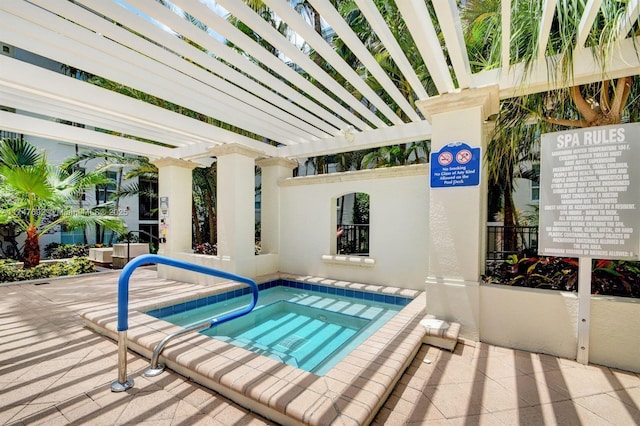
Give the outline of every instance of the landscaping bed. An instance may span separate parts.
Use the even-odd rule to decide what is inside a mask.
[[[32,268],[24,269],[21,263],[10,261],[0,261],[0,283],[21,281],[50,278],[64,276],[71,276],[89,273],[96,272],[96,268],[92,261],[85,257],[73,257],[75,258],[57,260],[55,263],[49,262],[44,262]]]
[[[569,258],[519,255],[511,255],[507,260],[499,264],[483,277],[483,282],[490,284],[497,284],[568,291],[577,291],[578,281],[578,259]],[[619,260],[593,260],[592,271],[591,294],[640,298],[640,262]]]

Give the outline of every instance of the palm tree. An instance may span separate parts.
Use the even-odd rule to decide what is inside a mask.
[[[157,167],[150,162],[148,158],[137,156],[129,156],[107,151],[99,151],[93,150],[79,153],[65,161],[61,167],[65,170],[69,172],[76,170],[79,166],[84,165],[89,161],[94,160],[100,160],[100,163],[95,166],[94,173],[102,174],[106,175],[108,171],[116,170],[115,185],[115,190],[109,199],[106,185],[113,183],[109,180],[104,186],[103,191],[105,198],[101,200],[95,200],[100,204],[105,206],[109,203],[114,203],[114,211],[120,212],[120,203],[123,198],[134,196],[145,196],[153,199],[157,199],[157,194],[142,190],[137,181],[140,178],[147,178],[151,180],[157,181],[158,175]],[[123,184],[123,180],[135,180],[135,181]],[[109,245],[114,241],[110,240]],[[113,239],[113,233],[110,238]]]
[[[640,87],[637,76],[601,82],[515,98],[502,101],[492,137],[485,156],[489,173],[490,184],[500,189],[503,195],[505,225],[516,224],[512,200],[513,184],[523,161],[534,161],[540,134],[552,131],[564,130],[568,127],[584,127],[619,123],[625,118],[638,117],[638,102],[628,102],[640,96]],[[501,49],[500,0],[469,0],[461,13],[472,67],[476,71],[499,67]],[[560,69],[560,78],[566,82],[571,82],[573,53],[577,47],[575,38],[585,6],[584,2],[559,2],[545,53],[557,59],[548,62],[548,67]],[[512,63],[523,62],[527,70],[539,56],[538,35],[543,3],[535,0],[512,2],[512,21],[510,51]],[[627,2],[604,2],[585,44],[592,49],[603,65],[603,77],[605,73],[606,56],[613,43],[619,37],[618,30]],[[638,35],[638,23],[631,31]],[[556,76],[555,70],[549,75]]]
[[[193,170],[193,191],[192,208],[194,232],[195,243],[200,244],[204,242],[206,237],[209,243],[215,244],[216,240],[216,219],[215,215],[216,195],[216,187],[217,163],[212,163],[211,166],[204,168],[197,168]],[[204,216],[203,220],[206,225],[203,230],[200,225],[199,212]]]
[[[94,173],[83,174],[78,171],[69,174],[61,168],[47,164],[46,155],[27,142],[19,140],[4,140],[0,145],[0,174],[4,188],[14,197],[15,203],[0,210],[0,224],[14,223],[18,227],[26,232],[26,239],[23,251],[24,266],[28,268],[38,265],[40,261],[39,237],[58,225],[65,225],[71,228],[81,228],[90,225],[99,225],[109,229],[120,231],[124,229],[122,219],[112,216],[91,214],[94,213],[83,209],[74,209],[68,204],[74,201],[77,194],[88,187],[104,182],[104,177]]]

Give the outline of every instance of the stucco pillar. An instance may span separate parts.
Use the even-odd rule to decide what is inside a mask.
[[[158,192],[159,200],[168,203],[166,207],[160,205],[159,220],[160,238],[165,237],[166,243],[160,244],[159,253],[169,256],[175,253],[192,250],[192,170],[198,165],[192,162],[171,158],[162,158],[152,162],[158,169]],[[162,234],[165,229],[166,236]]]
[[[263,254],[276,254],[280,252],[280,191],[278,185],[279,180],[292,177],[293,171],[298,165],[297,161],[281,158],[270,158],[257,161],[257,165],[261,167],[261,241]]]
[[[479,290],[480,276],[484,270],[483,265],[485,244],[484,240],[486,224],[487,182],[483,158],[480,162],[480,179],[477,185],[454,185],[446,187],[433,187],[434,176],[432,171],[429,192],[429,249],[427,287],[427,313],[435,315],[446,320],[460,322],[462,326],[461,335],[479,341]],[[471,152],[480,147],[480,155],[484,155],[486,146],[486,127],[484,123],[489,116],[497,113],[499,108],[499,94],[497,85],[485,88],[464,90],[458,93],[447,94],[417,102],[418,106],[433,126],[431,152],[437,153],[450,144],[464,143],[471,147]],[[435,166],[431,160],[432,170]]]
[[[243,146],[235,144],[227,144],[212,148],[209,152],[217,158],[217,236],[218,256],[231,262],[231,270],[237,273],[253,275],[255,235],[255,160],[260,154]]]

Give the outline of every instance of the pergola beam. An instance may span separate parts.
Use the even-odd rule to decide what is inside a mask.
[[[143,156],[154,158],[174,157],[177,152],[173,149],[159,146],[105,133],[95,131],[84,128],[76,127],[24,115],[16,114],[0,110],[0,128],[7,131],[71,143],[80,145]]]
[[[589,0],[586,5],[584,12],[579,23],[578,30],[576,37],[576,48],[579,49],[584,48],[585,43],[590,32],[596,17],[602,4],[602,0]]]
[[[511,0],[502,0],[501,3],[501,64],[502,72],[506,73],[511,65],[510,56],[511,27]]]
[[[418,122],[406,123],[399,126],[393,126],[381,129],[376,129],[359,132],[353,135],[348,139],[343,135],[312,143],[278,148],[280,157],[289,158],[305,158],[315,156],[333,154],[400,144],[414,142],[429,140],[431,137],[431,125],[426,119]]]
[[[195,16],[199,17],[202,22],[215,30],[220,35],[248,54],[242,55],[212,38],[207,39],[192,30],[184,32],[206,48],[213,54],[238,68],[266,86],[271,88],[287,99],[299,105],[334,126],[335,130],[330,133],[335,134],[340,130],[352,124],[364,129],[370,126],[300,74],[282,60],[268,51],[258,46],[255,41],[204,5],[198,2],[192,2],[184,0],[175,0],[174,3]],[[280,79],[271,74],[266,70],[271,70],[296,87],[303,93],[297,91]],[[247,55],[249,55],[264,65],[264,70],[257,64],[251,61]],[[261,27],[266,25],[260,22],[255,25]]]
[[[12,73],[3,73],[0,79],[0,87],[8,87],[15,93],[23,93],[38,97],[33,100],[40,100],[57,103],[60,109],[68,111],[66,115],[57,118],[136,136],[144,136],[131,131],[138,127],[159,135],[156,141],[172,145],[176,140],[187,141],[192,144],[201,144],[207,148],[220,144],[233,142],[262,147],[262,151],[275,153],[275,147],[235,133],[114,92],[26,63],[0,55],[0,69],[12,69]],[[123,123],[119,128],[114,123]]]
[[[455,0],[449,0],[446,2],[441,2],[434,8],[442,31],[449,56],[452,64],[459,89],[466,89],[470,87],[471,81],[470,77],[471,71],[468,54],[462,30],[462,26],[457,5]]]
[[[303,52],[268,24],[258,15],[242,2],[223,0],[218,0],[218,4],[224,7],[244,22],[251,22],[252,27],[257,30],[262,37],[281,51],[283,55],[291,59],[298,66],[307,72],[323,86],[332,92],[340,99],[377,127],[385,127],[387,124],[335,80],[330,76],[318,65],[311,60],[307,54]]]
[[[589,49],[581,49],[575,52],[573,59],[573,77],[571,81],[562,80],[561,75],[561,70],[556,70],[556,75],[549,75],[547,67],[547,59],[537,60],[527,70],[522,63],[513,65],[506,74],[500,68],[475,74],[472,77],[474,87],[481,87],[493,84],[498,84],[500,88],[500,95],[501,99],[558,89],[601,81],[605,79],[611,79],[640,74],[640,60],[634,47],[640,42],[640,36],[634,40],[630,38],[625,39],[619,42],[608,57],[608,61],[605,74],[599,61]],[[526,75],[526,84],[521,83]]]
[[[440,93],[449,93],[454,91],[455,87],[439,40],[434,27],[431,16],[425,4],[424,0],[404,0],[395,3],[398,7],[427,68],[437,88]]]
[[[557,3],[557,0],[544,0],[542,18],[538,35],[538,59],[544,59],[545,54],[550,34],[550,31],[554,16]]]
[[[355,0],[360,10],[366,18],[369,24],[392,58],[408,82],[415,93],[418,99],[427,99],[429,96],[408,59],[403,50],[389,28],[380,12],[371,0]]]
[[[409,118],[413,121],[421,120],[421,118],[407,100],[393,83],[387,74],[347,23],[332,5],[325,0],[307,0],[315,9],[327,22],[350,50],[358,59],[366,69],[384,89],[387,93]],[[393,122],[401,123],[397,116],[393,111],[388,111],[392,114]],[[329,45],[329,49],[333,50]],[[333,55],[337,55],[334,51]]]
[[[35,6],[22,7],[27,3],[11,2],[0,7],[6,8],[12,6],[16,8],[15,12],[19,14],[6,16],[4,12],[0,12],[0,19],[8,19],[10,27],[0,27],[0,34],[3,40],[12,40],[14,45],[23,46],[28,50],[97,75],[102,76],[201,113],[243,129],[252,128],[254,132],[281,142],[298,143],[308,140],[300,136],[292,135],[274,126],[267,119],[262,119],[256,109],[251,105],[242,103],[210,86],[189,78],[180,73],[178,79],[175,72],[165,65],[113,42],[95,33],[82,28],[64,19],[56,17]],[[212,102],[202,96],[203,92],[219,96],[218,102]],[[234,113],[233,106],[241,108],[242,114]]]

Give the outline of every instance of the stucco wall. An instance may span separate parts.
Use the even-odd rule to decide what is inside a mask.
[[[481,341],[501,346],[554,355],[575,360],[577,349],[577,322],[578,302],[576,293],[495,285],[480,285],[480,337]]]
[[[640,300],[617,297],[593,296],[591,302],[591,325],[589,347],[589,362],[636,372],[640,372]]]
[[[408,166],[285,179],[280,182],[281,200],[281,246],[279,270],[283,272],[332,278],[372,284],[381,284],[413,289],[424,289],[424,281],[427,274],[428,190],[428,165]],[[346,259],[326,258],[332,254],[332,243],[336,238],[336,201],[339,196],[355,192],[364,192],[370,195],[370,256],[366,259],[356,258]]]

